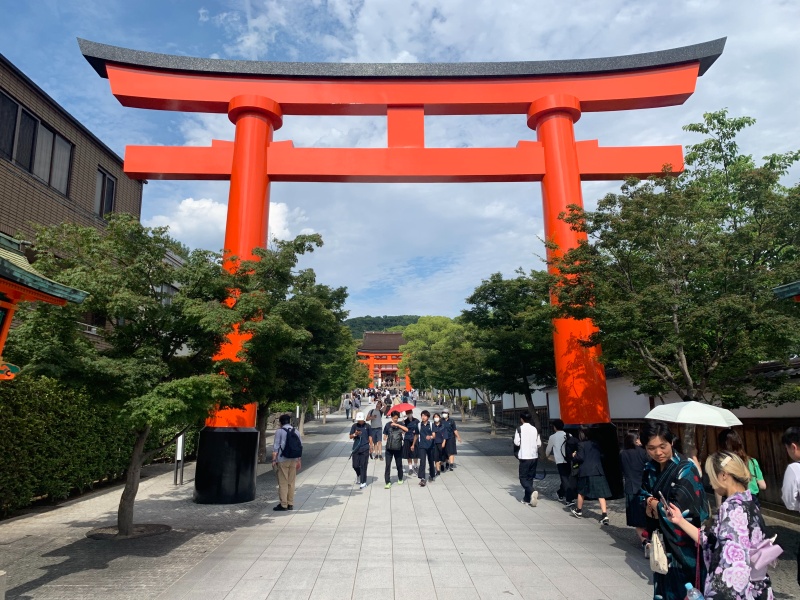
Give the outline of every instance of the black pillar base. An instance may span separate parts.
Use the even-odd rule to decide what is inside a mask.
[[[254,500],[256,495],[256,473],[259,433],[256,428],[228,428],[206,427],[200,431],[195,478],[194,501],[201,504],[228,504],[248,502]]]
[[[612,423],[586,424],[585,426],[589,429],[589,437],[599,445],[603,456],[602,462],[605,475],[612,493],[612,499],[623,498],[624,494],[623,479],[619,457],[620,449],[617,434],[617,427]],[[568,425],[564,428],[577,438],[580,426],[576,425]]]

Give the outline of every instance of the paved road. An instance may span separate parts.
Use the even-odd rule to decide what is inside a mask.
[[[187,468],[188,484],[175,488],[168,467],[150,467],[137,499],[137,523],[168,523],[174,530],[161,536],[123,541],[95,541],[84,536],[89,529],[113,523],[120,488],[110,489],[0,523],[0,568],[9,571],[8,598],[43,599],[329,599],[424,598],[469,600],[474,598],[581,599],[644,599],[652,597],[647,563],[635,547],[619,503],[614,505],[611,527],[601,527],[595,519],[574,520],[556,501],[544,497],[534,509],[518,503],[521,494],[507,437],[489,438],[485,423],[478,421],[459,425],[466,442],[459,447],[458,468],[428,487],[420,488],[415,477],[402,486],[383,489],[383,463],[371,461],[367,489],[357,488],[349,460],[348,422],[334,416],[327,425],[310,424],[305,440],[304,468],[299,475],[294,512],[273,513],[277,497],[274,475],[265,467],[258,478],[258,500],[242,505],[220,506],[197,505],[191,502],[191,464]],[[551,475],[537,485],[545,496],[557,488],[557,478]]]

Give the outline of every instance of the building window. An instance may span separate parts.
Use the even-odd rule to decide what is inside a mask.
[[[68,188],[72,154],[72,144],[62,136],[54,131],[4,93],[0,92],[0,156],[13,161],[19,166],[37,177],[64,195],[68,195]]]
[[[113,212],[115,203],[116,179],[102,169],[98,169],[96,180],[95,205],[95,213],[102,217]]]

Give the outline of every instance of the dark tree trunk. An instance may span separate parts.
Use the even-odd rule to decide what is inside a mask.
[[[266,431],[269,414],[269,409],[267,405],[259,404],[257,411],[257,419],[256,426],[259,432],[258,457],[259,463],[268,463],[267,448],[267,440]],[[269,458],[271,459],[271,454]]]
[[[524,393],[529,412],[530,412],[531,416],[535,416],[535,412],[536,413],[534,404],[531,391],[529,387],[526,387]]]
[[[125,486],[120,501],[118,511],[118,536],[123,537],[129,537],[133,532],[134,502],[139,488],[141,470],[144,454],[145,444],[150,431],[149,425],[137,432],[135,443],[126,476]]]

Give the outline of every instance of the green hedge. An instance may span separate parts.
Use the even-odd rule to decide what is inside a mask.
[[[55,500],[65,498],[74,490],[83,491],[100,479],[119,477],[127,468],[133,441],[131,434],[116,419],[116,413],[110,407],[94,404],[88,393],[71,390],[48,378],[24,378],[0,383],[0,513],[5,514],[12,510],[29,505],[34,498],[45,496]]]

